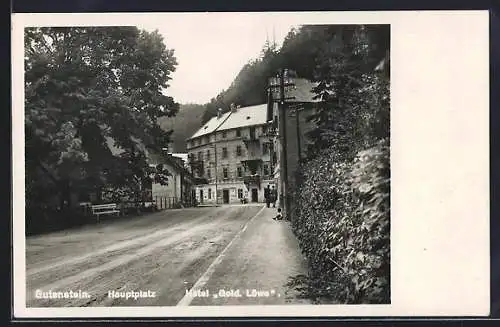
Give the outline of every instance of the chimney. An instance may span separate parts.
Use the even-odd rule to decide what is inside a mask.
[[[233,102],[230,106],[231,110],[232,113],[236,112],[238,108]]]
[[[217,119],[219,119],[222,115],[222,110],[223,109],[219,108],[217,110]]]

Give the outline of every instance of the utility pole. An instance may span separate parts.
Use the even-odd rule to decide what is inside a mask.
[[[230,114],[225,118],[225,120],[220,123],[219,124],[214,130],[212,133],[213,133],[214,137],[214,141],[215,169],[215,193],[216,205],[218,205],[218,166],[217,147],[217,134],[219,129],[224,122],[229,118]],[[222,110],[220,107],[218,110],[218,114],[221,114]]]
[[[290,112],[292,117],[295,116],[296,120],[296,126],[297,142],[298,158],[299,164],[302,160],[301,144],[300,129],[300,119],[299,115],[300,111],[305,110],[300,105],[296,105]]]
[[[288,71],[285,69],[281,69],[277,74],[277,83],[273,83],[274,79],[272,77],[270,83],[270,88],[277,88],[279,91],[279,97],[278,101],[279,107],[279,120],[280,128],[279,126],[280,133],[279,133],[281,141],[280,168],[280,172],[282,183],[282,194],[284,214],[289,217],[290,213],[288,171],[287,152],[287,125],[286,104],[286,100],[292,99],[295,97],[286,97],[285,92],[288,87],[294,86],[294,84],[286,80],[288,76]]]
[[[283,176],[284,174],[283,183],[284,188],[283,193],[284,207],[285,215],[288,216],[289,214],[289,201],[288,193],[289,191],[288,186],[287,151],[287,138],[286,127],[287,123],[286,120],[285,97],[285,79],[284,81],[285,74],[285,70],[281,69],[279,76],[280,82],[279,80],[280,100],[279,104],[280,106],[280,112],[282,127],[282,158]]]
[[[300,131],[299,112],[299,108],[296,108],[296,128],[297,140],[298,158],[300,164],[302,157],[301,146]]]
[[[218,168],[217,159],[217,133],[214,133],[214,144],[215,168],[215,195],[216,205],[218,205],[218,189],[217,191],[218,185],[218,171],[217,166]]]

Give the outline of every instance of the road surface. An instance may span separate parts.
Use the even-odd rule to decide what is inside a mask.
[[[99,224],[66,231],[30,237],[26,241],[26,298],[28,307],[109,306],[151,306],[251,304],[309,304],[307,300],[301,299],[295,291],[286,286],[290,277],[305,273],[306,266],[288,222],[271,220],[276,210],[259,205],[227,205],[229,206],[168,210],[143,216],[104,221]]]

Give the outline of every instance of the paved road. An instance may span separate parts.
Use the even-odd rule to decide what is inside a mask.
[[[209,208],[193,208],[164,211],[137,218],[125,218],[118,221],[104,221],[100,224],[72,230],[27,238],[26,243],[27,280],[26,285],[27,307],[75,306],[150,306],[249,304],[308,304],[285,285],[289,277],[305,273],[305,264],[288,222],[271,220],[275,210],[258,205],[235,205]]]

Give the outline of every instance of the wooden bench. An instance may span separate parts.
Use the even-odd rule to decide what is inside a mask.
[[[97,218],[98,223],[100,215],[110,214],[114,214],[119,215],[120,211],[116,203],[109,203],[111,204],[93,205],[92,206],[92,214],[96,216]]]

